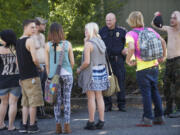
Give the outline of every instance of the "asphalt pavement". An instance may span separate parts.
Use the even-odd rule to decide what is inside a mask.
[[[153,127],[136,127],[135,125],[141,120],[142,112],[142,106],[140,105],[131,105],[127,107],[127,112],[120,112],[115,108],[110,112],[105,113],[105,125],[103,129],[101,130],[93,130],[95,131],[87,130],[82,129],[85,125],[88,119],[88,115],[87,108],[85,107],[72,109],[71,120],[71,125],[72,133],[69,135],[180,135],[180,118],[166,118],[166,124],[164,125],[153,125]],[[53,118],[51,119],[39,119],[38,121],[38,125],[40,129],[40,132],[39,132],[34,135],[56,135],[55,132],[55,119]],[[0,131],[0,135],[24,135],[24,134],[17,131],[10,132],[6,131]],[[20,118],[15,123],[16,127],[19,127]],[[96,113],[96,121],[98,121],[98,113]]]

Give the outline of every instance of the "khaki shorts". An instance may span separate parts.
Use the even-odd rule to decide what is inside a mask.
[[[23,106],[30,107],[34,107],[43,106],[44,104],[42,91],[40,79],[39,77],[34,77],[36,78],[31,78],[24,80],[21,81],[20,84],[21,82],[22,92],[22,96],[21,105]]]

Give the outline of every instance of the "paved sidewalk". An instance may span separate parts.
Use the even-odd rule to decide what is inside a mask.
[[[166,125],[149,127],[144,128],[140,127],[136,127],[135,124],[137,124],[141,118],[142,111],[142,107],[138,105],[138,106],[132,105],[134,106],[130,106],[127,108],[127,112],[120,112],[116,110],[109,112],[105,113],[105,122],[106,120],[105,126],[103,130],[88,131],[83,129],[88,119],[88,113],[86,108],[78,109],[74,109],[72,110],[71,121],[71,125],[72,131],[71,135],[180,135],[180,118],[173,119],[167,118],[166,119]],[[38,123],[39,127],[41,131],[35,135],[55,135],[55,120],[53,119],[40,119]],[[18,133],[18,131],[11,132],[5,131],[0,131],[0,135],[25,135],[21,133]],[[19,124],[19,120],[16,121],[16,125],[18,128]],[[96,120],[98,119],[97,117]]]

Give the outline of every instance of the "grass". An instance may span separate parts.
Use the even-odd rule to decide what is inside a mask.
[[[73,51],[83,51],[84,46],[83,43],[72,43]]]

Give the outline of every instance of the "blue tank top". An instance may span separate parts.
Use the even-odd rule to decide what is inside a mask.
[[[53,45],[52,47],[53,43],[52,42],[48,42],[49,48],[50,46],[49,57],[49,65],[50,63],[49,67],[49,71],[48,78],[51,78],[55,75],[56,69],[59,63],[59,56],[61,52],[60,51],[56,51],[56,58],[53,57],[55,57],[54,54],[55,53],[54,50]],[[68,49],[69,45],[67,41],[65,41],[64,54],[62,65],[62,69],[63,67],[68,73],[72,74],[72,68],[69,60]],[[62,47],[63,43],[62,42],[62,40],[58,45]],[[54,58],[56,60],[56,64],[54,60]]]

